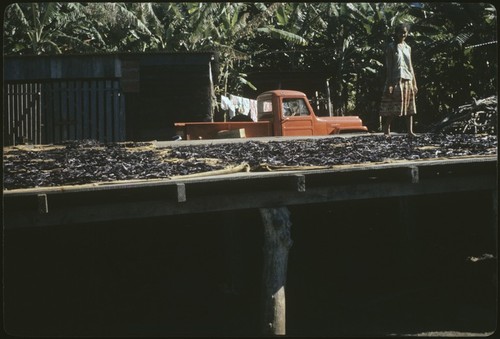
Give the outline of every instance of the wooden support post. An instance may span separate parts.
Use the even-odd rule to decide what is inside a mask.
[[[287,268],[289,250],[292,245],[290,230],[291,226],[290,217],[290,213],[287,207],[280,207],[278,208],[261,208],[260,212],[264,226],[263,265],[263,275],[262,279],[263,285],[263,310],[262,329],[263,335],[286,335],[286,314],[285,291]]]

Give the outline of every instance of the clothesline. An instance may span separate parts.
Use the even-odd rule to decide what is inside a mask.
[[[234,117],[237,113],[245,115],[250,117],[253,121],[257,121],[257,101],[253,99],[246,98],[234,95],[229,95],[229,97],[221,95],[221,109],[228,112],[229,119],[230,118]]]

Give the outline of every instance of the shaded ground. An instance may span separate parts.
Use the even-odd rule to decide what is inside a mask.
[[[187,337],[259,336],[261,256],[261,224],[257,211],[239,211],[105,223],[98,223],[35,229],[9,230],[4,234],[5,324],[8,333],[26,336],[90,336]],[[416,209],[416,234],[410,239],[405,238],[397,198],[297,206],[290,207],[293,245],[290,252],[287,286],[287,332],[289,336],[310,337],[397,336],[421,334],[482,334],[495,331],[497,318],[496,241],[490,194],[482,191],[411,198],[410,202]]]
[[[398,216],[397,199],[388,199],[297,207],[295,222],[301,225],[308,224],[307,228],[298,226],[294,229],[295,253],[291,253],[290,271],[299,275],[300,279],[289,281],[288,291],[293,290],[287,304],[291,309],[289,316],[307,324],[295,328],[298,335],[339,336],[378,336],[412,334],[435,332],[464,332],[483,333],[496,330],[497,280],[496,259],[470,262],[469,257],[487,253],[496,253],[494,230],[494,214],[487,197],[480,193],[415,197],[408,202],[415,208],[415,232],[411,238],[405,238],[404,216]],[[293,306],[294,302],[305,304],[308,312],[301,315]],[[307,221],[310,215],[318,216],[313,223]],[[300,260],[301,253],[307,253],[308,260]]]

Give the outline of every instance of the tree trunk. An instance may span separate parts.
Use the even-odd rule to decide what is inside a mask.
[[[264,260],[263,269],[263,310],[262,331],[264,335],[286,335],[286,314],[285,291],[288,257],[288,253],[292,243],[290,232],[291,223],[289,210],[285,207],[277,208],[261,208],[260,211],[264,227],[264,235],[263,256]]]

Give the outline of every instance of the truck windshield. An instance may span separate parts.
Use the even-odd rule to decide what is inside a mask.
[[[300,98],[292,98],[290,99],[284,98],[282,102],[283,108],[283,116],[285,117],[296,116],[306,116],[310,114],[310,113],[304,101],[304,99]]]
[[[267,100],[259,100],[257,105],[258,109],[258,120],[268,120],[273,118],[273,111],[272,102],[271,98]]]

